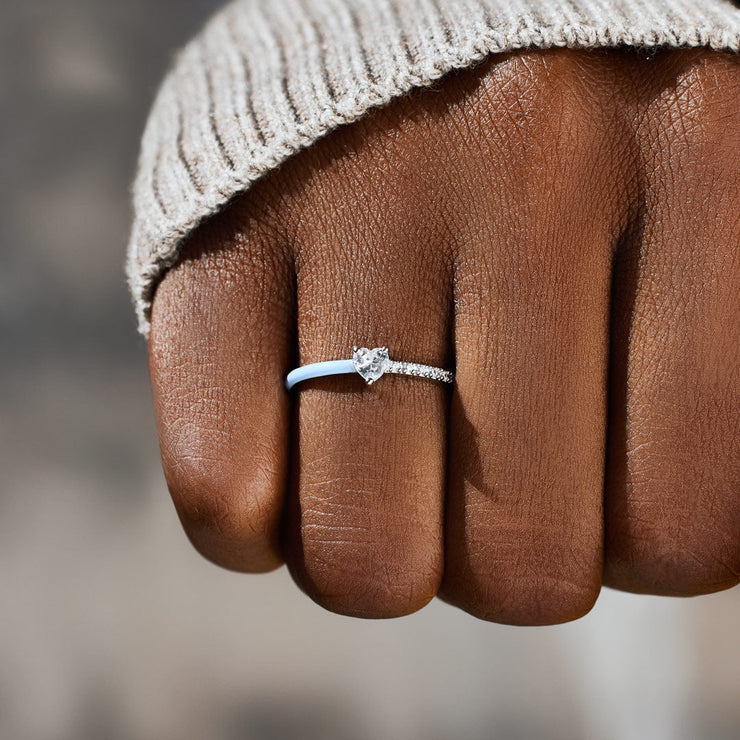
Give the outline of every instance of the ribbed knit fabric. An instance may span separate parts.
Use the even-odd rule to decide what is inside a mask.
[[[690,47],[705,46],[720,50],[740,51],[740,11],[733,0],[237,0],[220,11],[178,57],[160,89],[145,130],[134,192],[134,220],[126,268],[142,334],[148,336],[151,303],[156,286],[167,268],[177,261],[179,247],[186,234],[261,176],[338,125],[358,119],[372,106],[382,105],[414,87],[427,85],[453,69],[469,66],[490,53],[530,47],[596,48],[621,45]]]

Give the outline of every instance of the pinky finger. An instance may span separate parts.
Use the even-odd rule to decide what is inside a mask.
[[[157,291],[153,307],[149,359],[154,405],[165,477],[176,508],[190,541],[203,556],[226,568],[247,572],[264,572],[280,566],[279,528],[285,492],[288,458],[289,404],[283,383],[293,341],[294,287],[292,263],[274,235],[258,227],[240,230],[233,208],[199,229],[187,245],[180,263],[165,276]]]

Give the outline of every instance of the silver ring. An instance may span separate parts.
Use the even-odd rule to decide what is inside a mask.
[[[386,373],[399,374],[432,379],[447,383],[454,383],[454,372],[423,364],[391,360],[387,346],[372,349],[354,347],[352,360],[335,360],[308,364],[297,368],[288,373],[285,386],[289,390],[298,383],[313,378],[339,374],[358,373],[370,386]]]

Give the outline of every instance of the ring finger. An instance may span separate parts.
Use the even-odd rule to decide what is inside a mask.
[[[370,386],[354,374],[306,380],[294,389],[292,474],[285,536],[286,558],[295,581],[316,601],[332,611],[366,618],[399,616],[419,609],[436,595],[443,569],[443,525],[448,387],[436,381],[388,374]],[[324,207],[304,209],[314,192],[302,193],[303,212],[327,214],[304,220],[297,244],[298,364],[351,357],[353,345],[372,347],[389,346],[391,358],[445,367],[449,364],[450,289],[447,270],[436,246],[433,227],[422,234],[393,196],[385,178],[355,181],[352,172],[364,170],[360,162],[340,160],[338,167],[347,167],[348,177],[331,178],[337,191],[318,188],[316,198],[333,203],[329,214]]]

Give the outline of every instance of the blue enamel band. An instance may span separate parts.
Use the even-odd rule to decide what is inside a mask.
[[[297,368],[288,373],[285,383],[287,391],[290,391],[293,386],[300,382],[314,378],[340,374],[348,374],[356,372],[354,365],[353,360],[334,360],[308,364]]]

